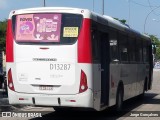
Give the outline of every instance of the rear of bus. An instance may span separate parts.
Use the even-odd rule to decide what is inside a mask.
[[[44,106],[56,106],[79,107],[86,107],[93,108],[93,97],[92,88],[93,88],[91,80],[92,80],[91,51],[90,30],[91,20],[89,19],[90,13],[88,10],[75,9],[69,8],[34,8],[30,9],[26,9],[14,11],[11,12],[8,21],[6,49],[7,57],[7,71],[8,87],[9,103],[12,104],[37,105]]]

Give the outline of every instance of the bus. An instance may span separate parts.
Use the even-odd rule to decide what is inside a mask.
[[[116,106],[116,110],[122,110],[123,101],[124,101],[139,95],[143,96],[145,91],[151,89],[152,82],[153,62],[151,39],[146,35],[144,35],[132,29],[127,25],[123,24],[109,16],[101,15],[86,9],[61,7],[41,7],[39,8],[30,8],[11,11],[9,17],[8,21],[6,45],[7,77],[9,104],[16,104],[40,106],[51,106],[56,110],[60,110],[64,108],[74,108],[93,109],[99,111],[103,110],[111,106]]]

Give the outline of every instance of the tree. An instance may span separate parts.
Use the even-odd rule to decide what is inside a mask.
[[[156,51],[155,58],[156,60],[160,60],[160,42],[158,38],[154,35],[149,35],[152,41],[156,46]]]
[[[3,21],[0,21],[0,50],[5,51],[6,41],[6,34],[7,24],[7,20]]]
[[[126,20],[124,19],[121,20],[117,18],[113,18],[119,21],[124,24],[126,24]]]

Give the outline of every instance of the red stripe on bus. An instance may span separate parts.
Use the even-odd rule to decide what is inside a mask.
[[[12,27],[12,21],[10,18],[8,21],[7,28],[6,36],[7,34],[6,39],[6,62],[13,62],[14,61],[13,52],[13,40]]]
[[[92,47],[91,40],[91,20],[89,19],[83,19],[83,21],[79,37],[78,38],[78,63],[92,63],[92,52],[91,45]]]

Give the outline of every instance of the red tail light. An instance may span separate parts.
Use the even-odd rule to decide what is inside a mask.
[[[12,73],[11,69],[9,69],[8,74],[8,86],[10,90],[15,91],[12,77]]]
[[[80,84],[79,93],[81,93],[87,90],[88,88],[87,81],[87,77],[83,70],[81,70],[81,75]]]

